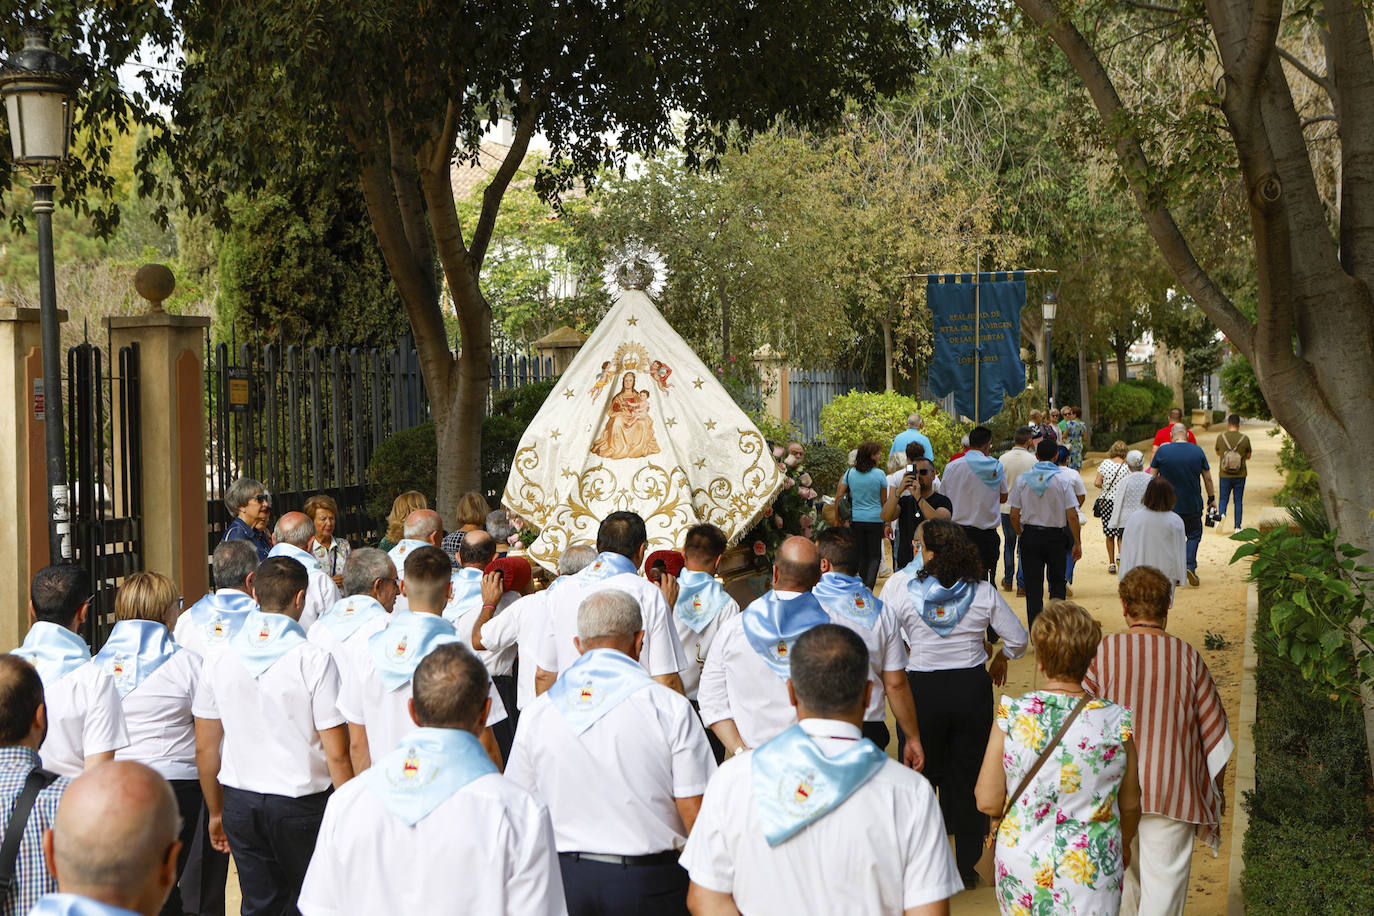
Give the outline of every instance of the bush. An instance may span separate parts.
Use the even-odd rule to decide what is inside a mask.
[[[922,431],[931,441],[937,467],[943,467],[949,456],[960,448],[960,439],[968,427],[953,420],[933,402],[918,402],[912,398],[892,392],[863,392],[856,391],[835,398],[820,410],[821,438],[830,445],[846,453],[865,441],[876,441],[882,445],[884,458],[896,435],[906,428],[907,416],[918,412],[926,421]]]
[[[1158,430],[1163,424],[1163,420],[1154,420],[1146,423],[1134,424],[1118,429],[1103,429],[1092,433],[1091,440],[1091,446],[1093,451],[1107,451],[1115,441],[1120,440],[1130,444],[1147,440],[1151,440]]]
[[[815,440],[805,445],[805,464],[813,479],[813,487],[821,496],[834,495],[841,477],[848,466],[848,453],[821,440]]]
[[[1260,387],[1252,365],[1247,359],[1238,354],[1222,364],[1220,388],[1222,397],[1232,412],[1236,413],[1243,417],[1265,420],[1272,420],[1272,413]]]
[[[1154,400],[1150,392],[1141,386],[1128,381],[1100,388],[1098,393],[1097,406],[1098,417],[1107,426],[1114,429],[1123,428],[1130,424],[1147,420],[1155,414]]]
[[[436,477],[437,449],[433,421],[427,421],[412,428],[395,433],[378,445],[367,467],[369,493],[366,506],[369,517],[377,520],[381,532],[385,533],[387,516],[397,495],[408,490],[416,490],[425,494],[431,507],[436,505],[437,481]]]
[[[1139,419],[1152,418],[1158,416],[1166,416],[1169,410],[1173,405],[1173,393],[1170,387],[1152,378],[1134,378],[1118,383],[1145,392],[1151,397],[1151,407],[1147,416]]]
[[[1303,450],[1291,437],[1286,437],[1279,451],[1277,469],[1284,474],[1285,484],[1274,496],[1274,504],[1281,506],[1292,506],[1304,503],[1319,502],[1321,498],[1319,477],[1312,467]],[[1272,430],[1270,435],[1279,435],[1279,430]]]
[[[1036,409],[1045,410],[1047,401],[1044,389],[1038,386],[1027,388],[1014,397],[1005,398],[1002,410],[985,423],[993,433],[994,446],[996,450],[1002,450],[997,446],[1012,442],[1016,428],[1028,424],[1030,411]]]

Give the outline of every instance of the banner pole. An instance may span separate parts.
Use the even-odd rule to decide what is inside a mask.
[[[980,423],[980,371],[981,355],[980,318],[981,258],[980,249],[975,256],[975,267],[974,282],[975,296],[974,303],[975,307],[974,388],[974,415],[973,419],[975,424]]]

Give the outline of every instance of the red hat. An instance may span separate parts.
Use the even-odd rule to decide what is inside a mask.
[[[532,579],[532,569],[527,559],[522,556],[507,556],[494,559],[484,568],[484,574],[499,570],[503,575],[505,591],[524,592]]]
[[[644,569],[646,573],[654,568],[657,563],[662,563],[667,573],[675,577],[679,576],[685,564],[685,559],[681,553],[675,550],[657,550],[647,556],[644,563]]]

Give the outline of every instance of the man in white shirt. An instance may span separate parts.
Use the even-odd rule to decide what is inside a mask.
[[[933,790],[922,775],[890,759],[860,735],[871,685],[866,647],[859,636],[847,628],[826,623],[803,634],[793,645],[788,693],[800,723],[742,758],[725,762],[709,788],[681,862],[691,876],[689,903],[694,913],[851,913],[929,916],[948,913],[948,898],[963,890]]]
[[[1032,624],[1043,608],[1045,577],[1048,572],[1049,592],[1051,600],[1065,598],[1067,557],[1071,554],[1075,560],[1081,558],[1081,534],[1078,516],[1079,501],[1069,476],[1054,462],[1059,448],[1052,440],[1043,439],[1036,448],[1037,463],[1018,478],[1008,500],[1011,524],[1018,535],[1025,580],[1028,624]]]
[[[448,904],[471,912],[561,916],[566,910],[548,808],[498,773],[476,736],[483,729],[490,703],[490,678],[480,660],[460,642],[438,645],[416,667],[409,710],[416,727],[391,751],[330,799],[298,905],[304,916],[433,912]]]
[[[492,614],[500,615],[520,598],[532,578],[528,561],[522,557],[509,558],[497,556],[497,541],[487,532],[479,530],[468,533],[459,547],[457,556],[461,565],[452,575],[453,596],[443,610],[443,617],[453,623],[459,638],[471,646],[476,623],[489,603],[493,605]],[[479,651],[478,656],[486,666],[508,717],[492,728],[503,758],[508,757],[516,724],[517,695],[514,674],[516,651],[513,646],[497,651]]]
[[[197,764],[210,819],[210,837],[215,848],[232,854],[238,871],[244,916],[293,912],[314,845],[330,788],[339,788],[353,776],[344,719],[336,707],[339,685],[338,671],[328,652],[309,641],[298,623],[309,582],[304,565],[288,557],[272,557],[258,568],[254,589],[262,610],[251,612],[225,653],[207,659],[193,706],[196,723]]]
[[[689,529],[684,540],[683,552],[684,566],[678,581],[679,592],[673,609],[675,628],[690,663],[682,673],[686,697],[697,702],[701,672],[721,627],[740,612],[739,604],[728,595],[715,577],[719,561],[726,548],[727,540],[723,532],[713,525],[701,524]]]
[[[820,577],[820,557],[813,542],[796,536],[786,539],[778,550],[772,573],[773,589],[723,625],[702,672],[698,695],[702,720],[711,728],[731,755],[760,744],[795,724],[795,712],[787,698],[788,654],[797,637],[812,626],[829,622],[829,616],[810,592]]]
[[[91,576],[82,565],[67,564],[42,568],[31,583],[29,614],[31,625],[23,643],[13,653],[31,662],[43,680],[48,727],[47,735],[39,751],[43,767],[62,776],[76,777],[84,770],[114,760],[114,753],[129,743],[120,697],[111,676],[97,666],[88,665],[92,654],[81,635],[92,598]]]
[[[961,525],[979,550],[985,572],[990,581],[994,581],[1000,544],[1001,504],[1007,501],[1010,488],[1003,464],[990,456],[992,433],[986,426],[975,426],[968,436],[968,452],[945,466],[941,490],[953,503],[952,520]]]
[[[310,550],[310,545],[315,533],[314,522],[302,512],[288,512],[280,517],[274,529],[275,545],[269,553],[269,557],[285,556],[297,560],[307,570],[309,581],[305,606],[299,622],[302,629],[308,633],[316,620],[330,608],[340,598],[340,592],[330,575],[324,571],[318,560]]]
[[[604,588],[585,598],[577,610],[576,660],[525,713],[506,775],[549,805],[570,915],[631,916],[641,913],[686,914],[687,874],[676,864],[715,766],[702,726],[686,697],[652,680],[636,660],[645,638],[639,606],[631,594]]]
[[[520,710],[527,709],[536,697],[535,680],[537,666],[533,659],[534,648],[543,638],[548,625],[548,596],[565,578],[573,576],[595,560],[596,551],[593,546],[584,544],[567,547],[560,557],[557,566],[559,577],[548,588],[519,598],[497,616],[496,612],[498,603],[485,598],[478,617],[473,622],[471,645],[477,651],[500,652],[515,646],[520,661],[517,679],[517,705]]]
[[[1014,579],[1018,597],[1024,595],[1024,575],[1017,560],[1019,553],[1017,548],[1018,538],[1015,529],[1011,526],[1009,503],[1003,502],[1001,508],[1001,524],[1003,547],[1003,571],[1001,579],[1002,591],[1011,591]],[[1012,447],[998,459],[1005,471],[1005,479],[1012,484],[1035,463],[1036,459],[1032,442],[1034,431],[1029,425],[1016,428]]]
[[[184,609],[176,618],[173,635],[178,644],[195,652],[203,658],[223,651],[250,611],[259,609],[252,592],[252,581],[259,561],[256,549],[250,541],[242,540],[221,541],[212,554],[212,574],[215,587],[194,604]]]
[[[411,726],[407,703],[411,697],[413,673],[421,660],[438,645],[462,640],[451,622],[440,616],[452,593],[451,562],[440,547],[425,544],[406,554],[402,594],[410,598],[409,608],[369,623],[374,628],[369,635],[360,635],[352,646],[338,703],[339,710],[347,722],[354,771],[361,772],[371,765],[373,754],[382,754],[393,748]],[[497,767],[504,761],[490,726],[507,718],[503,703],[493,687],[492,711],[480,738]]]
[[[404,565],[409,553],[423,546],[439,546],[442,542],[444,533],[442,519],[436,510],[418,509],[408,514],[404,523],[402,540],[387,552],[398,572],[399,580],[404,581],[405,574]],[[394,611],[403,611],[408,609],[408,601],[403,591],[394,607]]]
[[[307,635],[310,640],[330,653],[339,671],[341,684],[347,680],[345,670],[350,662],[352,647],[375,632],[389,619],[399,592],[397,571],[386,553],[376,548],[359,548],[351,553],[343,565],[342,578],[344,596],[337,600],[316,622]]]
[[[44,856],[60,890],[46,896],[30,911],[30,916],[157,916],[176,879],[178,850],[178,808],[170,785],[151,768],[131,760],[107,764],[71,782],[59,804],[53,828],[44,836]]]
[[[536,673],[536,691],[541,692],[552,684],[558,673],[576,661],[579,655],[574,645],[577,610],[583,600],[595,592],[610,588],[625,591],[638,601],[644,621],[645,640],[640,662],[654,679],[680,692],[683,688],[680,672],[687,667],[688,661],[673,624],[671,608],[677,597],[677,583],[673,576],[664,575],[658,586],[637,574],[643,561],[647,540],[645,521],[634,512],[613,512],[602,521],[597,532],[597,559],[549,596],[549,625],[534,658],[540,670]]]
[[[831,622],[852,629],[864,642],[870,659],[870,679],[873,685],[862,728],[865,737],[885,751],[891,737],[886,722],[886,705],[891,704],[894,719],[905,735],[902,763],[920,770],[924,761],[915,705],[905,670],[908,658],[900,623],[890,608],[876,597],[855,574],[858,566],[858,547],[848,529],[835,526],[822,532],[817,539],[822,575],[812,592],[828,615]]]

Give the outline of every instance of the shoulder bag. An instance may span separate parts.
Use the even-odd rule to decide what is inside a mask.
[[[28,823],[32,808],[40,792],[58,778],[58,774],[36,767],[28,773],[21,791],[15,801],[3,839],[0,843],[0,903],[6,902],[16,881],[15,871],[23,834]]]
[[[1061,742],[1069,728],[1092,697],[1085,693],[1058,730],[1046,745],[1033,765],[1021,780],[1016,789],[1007,799],[1001,816],[998,820],[1004,819],[1020,796],[1024,792],[1057,745]],[[985,848],[975,867],[975,872],[990,885],[995,885],[995,855],[997,824],[992,824],[985,842]]]

